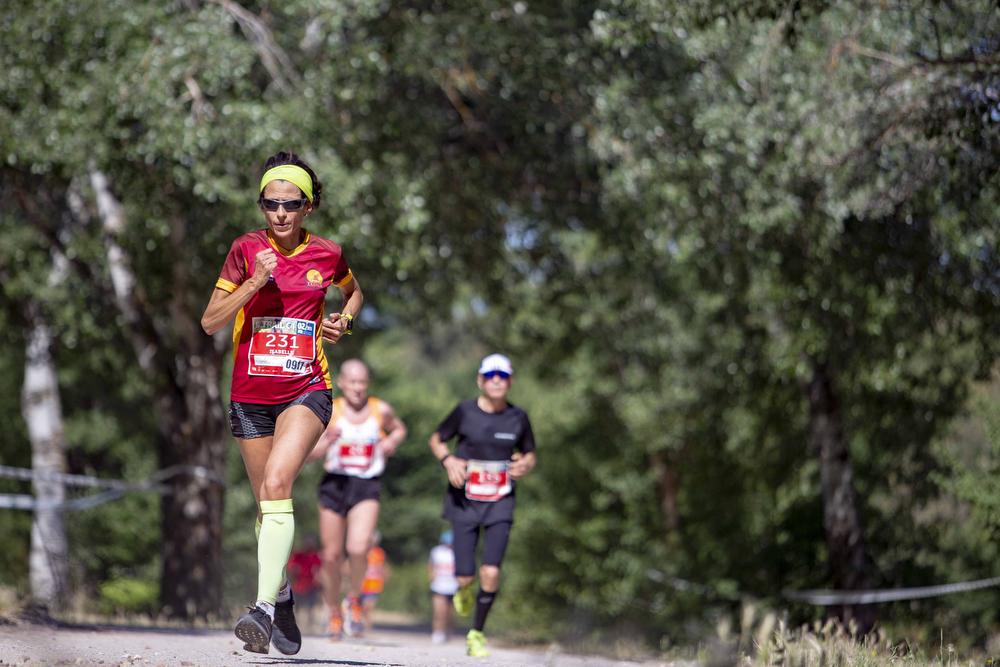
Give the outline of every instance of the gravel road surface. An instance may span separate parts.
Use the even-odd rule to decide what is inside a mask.
[[[535,665],[558,667],[602,667],[667,666],[663,661],[625,661],[593,656],[569,655],[557,649],[526,649],[490,644],[491,657],[483,659],[468,658],[464,653],[464,637],[455,637],[443,645],[433,645],[426,633],[403,627],[377,627],[366,637],[333,643],[323,636],[305,636],[301,652],[293,656],[285,656],[272,649],[268,655],[243,652],[241,643],[229,631],[117,626],[53,626],[19,623],[0,625],[0,666],[43,666],[98,665],[105,667],[177,667],[247,665],[438,667],[449,665],[463,665],[481,667]]]

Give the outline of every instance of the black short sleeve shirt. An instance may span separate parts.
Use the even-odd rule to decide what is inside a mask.
[[[499,413],[487,413],[480,408],[474,399],[461,402],[439,425],[437,432],[442,442],[457,437],[458,441],[454,454],[457,458],[490,461],[509,461],[515,450],[524,453],[535,451],[535,442],[531,425],[526,412],[513,404]],[[464,489],[456,489],[449,484],[445,499],[443,517],[449,520],[487,525],[493,523],[513,520],[514,498],[517,483],[513,483],[512,493],[496,502],[483,502],[466,499]]]

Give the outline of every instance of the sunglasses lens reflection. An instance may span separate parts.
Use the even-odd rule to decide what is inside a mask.
[[[303,199],[283,200],[277,200],[265,198],[262,201],[264,208],[269,211],[277,211],[279,207],[283,206],[285,210],[290,212],[297,211],[302,208],[302,207],[307,200]]]

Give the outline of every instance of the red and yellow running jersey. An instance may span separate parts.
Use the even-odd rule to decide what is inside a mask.
[[[348,284],[353,277],[338,244],[303,231],[303,242],[292,251],[286,251],[274,242],[267,230],[255,230],[239,237],[232,244],[215,287],[231,293],[252,275],[257,253],[266,249],[275,250],[277,257],[277,264],[268,281],[237,313],[233,330],[234,359],[231,392],[231,401],[264,404],[288,403],[307,391],[333,389],[321,338],[321,325],[327,288],[331,285],[338,287]]]

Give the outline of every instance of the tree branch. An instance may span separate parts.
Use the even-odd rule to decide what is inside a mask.
[[[116,304],[125,318],[129,337],[134,347],[137,359],[143,370],[152,375],[166,374],[172,386],[177,387],[175,371],[169,363],[162,363],[157,367],[156,359],[163,351],[163,336],[158,332],[154,320],[140,302],[140,292],[126,252],[117,241],[126,225],[124,208],[111,190],[109,182],[105,174],[95,167],[91,167],[89,174],[91,185],[94,190],[99,214],[104,232],[109,271]]]
[[[271,31],[260,18],[232,0],[209,0],[224,9],[237,23],[258,54],[263,65],[270,75],[276,86],[283,92],[290,92],[301,80],[290,57],[276,42]]]

